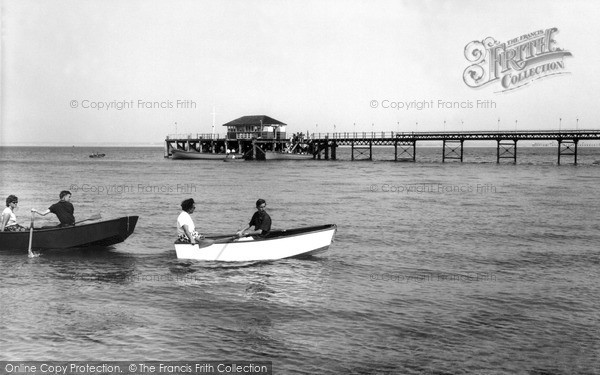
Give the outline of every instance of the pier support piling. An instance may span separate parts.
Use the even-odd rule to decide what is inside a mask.
[[[443,157],[442,162],[445,162],[446,159],[453,159],[463,161],[463,152],[464,140],[448,140],[444,139],[443,142]],[[456,151],[460,149],[460,153]],[[448,151],[446,150],[448,147]]]
[[[331,156],[332,160],[336,160],[336,148],[338,147],[336,141],[334,140],[331,145]]]
[[[400,141],[396,140],[394,143],[395,151],[395,156],[394,161],[409,161],[416,162],[416,140],[408,141]],[[401,151],[398,155],[398,147],[400,147]]]
[[[558,139],[558,164],[561,165],[561,156],[573,156],[573,162],[576,166],[577,163],[577,159],[578,139],[568,140]]]
[[[354,142],[351,142],[351,159],[352,161],[357,160],[357,156],[366,156],[367,150],[369,150],[369,157],[364,159],[371,160],[372,160],[372,146],[370,143],[369,147],[364,146],[360,147],[356,146]]]
[[[513,159],[513,161],[516,165],[517,159],[517,139],[509,140],[502,140],[498,139],[497,142],[497,163],[500,163],[500,159]]]

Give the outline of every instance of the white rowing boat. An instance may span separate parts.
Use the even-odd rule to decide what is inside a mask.
[[[264,151],[265,160],[310,160],[314,158],[312,154],[290,153],[282,152]]]
[[[265,238],[251,237],[234,238],[230,235],[226,236],[207,236],[206,238],[215,242],[209,246],[201,247],[197,244],[193,245],[175,242],[176,258],[212,261],[263,261],[318,254],[327,250],[333,240],[337,227],[334,223],[319,226],[273,231]]]
[[[188,151],[182,150],[174,149],[170,152],[173,160],[180,159],[184,159],[207,160],[224,160],[227,156],[231,157],[235,155],[235,156],[240,158],[244,155],[238,154],[231,154],[217,153],[203,152],[203,153],[195,151]]]
[[[235,154],[228,154],[224,159],[225,162],[234,162],[245,161],[245,159],[243,157],[243,155]]]

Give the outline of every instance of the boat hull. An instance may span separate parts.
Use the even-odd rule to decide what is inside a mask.
[[[33,233],[32,244],[32,249],[61,249],[74,247],[97,246],[109,246],[122,242],[133,233],[139,216],[127,216],[116,219],[85,224],[81,224],[69,227],[57,227],[34,229]],[[0,250],[27,250],[29,242],[29,231],[22,232],[0,232]]]
[[[224,158],[224,162],[240,162],[245,161],[245,160],[242,155],[234,154],[229,154]]]
[[[314,155],[308,154],[285,153],[280,152],[266,151],[265,154],[265,160],[312,160]]]
[[[332,242],[337,229],[335,224],[270,232],[268,238],[246,237],[239,239],[233,239],[229,236],[206,237],[216,243],[202,248],[197,245],[175,243],[177,258],[210,261],[240,262],[251,261],[264,261],[312,255],[326,251]]]
[[[224,160],[227,154],[219,153],[208,153],[210,152],[202,153],[194,151],[176,150],[171,150],[172,159],[183,159],[206,160]],[[242,158],[242,155],[236,155],[236,159],[238,157]]]

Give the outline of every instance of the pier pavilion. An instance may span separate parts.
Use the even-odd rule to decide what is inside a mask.
[[[265,115],[255,115],[251,116],[244,116],[229,122],[222,126],[227,127],[227,134],[226,138],[229,140],[245,140],[258,139],[266,141],[281,140],[285,140],[286,136],[286,124],[282,122]]]
[[[218,134],[180,134],[168,135],[165,141],[165,157],[170,157],[172,149],[176,149],[201,153],[217,153],[236,152],[244,155],[249,158],[260,157],[260,152],[256,152],[258,148],[264,151],[283,151],[291,141],[286,138],[286,128],[287,124],[266,115],[252,115],[241,117],[222,125],[227,130],[225,137]]]

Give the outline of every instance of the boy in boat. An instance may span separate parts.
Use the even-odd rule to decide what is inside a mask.
[[[18,199],[15,195],[9,195],[6,199],[6,207],[2,213],[0,224],[0,231],[22,231],[26,230],[26,228],[18,224],[14,211],[17,209]]]
[[[177,223],[178,241],[186,243],[194,244],[198,243],[202,247],[212,244],[215,241],[208,240],[202,235],[197,232],[191,215],[194,211],[196,207],[193,199],[189,198],[181,202],[182,211],[177,219]]]
[[[269,215],[265,212],[266,206],[266,201],[263,199],[257,199],[256,206],[257,210],[252,217],[247,228],[236,233],[240,237],[250,235],[257,235],[261,237],[266,237],[269,233],[271,229],[271,219]],[[254,231],[249,229],[254,225]]]
[[[70,201],[71,195],[70,191],[65,190],[60,192],[59,196],[60,200],[56,203],[50,206],[46,211],[42,212],[37,211],[36,209],[32,209],[32,211],[42,216],[46,216],[47,214],[52,213],[56,215],[60,222],[59,227],[71,226],[75,225],[74,210],[74,206]]]

